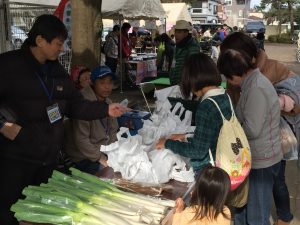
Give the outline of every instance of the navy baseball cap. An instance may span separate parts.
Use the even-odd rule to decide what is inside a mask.
[[[96,79],[102,78],[109,75],[110,77],[111,75],[112,79],[115,79],[116,77],[115,75],[108,66],[102,65],[104,66],[99,66],[93,69],[91,73],[91,81],[94,83]]]

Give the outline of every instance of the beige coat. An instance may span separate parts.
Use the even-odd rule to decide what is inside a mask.
[[[273,84],[274,84],[287,78],[291,75],[295,74],[289,70],[285,65],[277,61],[278,60],[269,59],[265,52],[262,50],[260,50],[258,55],[256,59],[256,66],[260,69],[261,73],[267,77],[271,82]],[[234,103],[234,105],[236,105],[239,99],[240,95],[240,89],[239,87],[235,87],[228,83],[227,91]]]
[[[107,145],[117,141],[116,134],[119,128],[116,118],[107,117],[101,120],[86,121],[80,120],[70,120],[66,122],[67,132],[67,138],[66,151],[68,155],[73,162],[78,162],[85,159],[88,159],[92,161],[99,161],[101,157],[107,157],[102,153],[100,151],[100,145]],[[85,98],[92,101],[97,100],[96,96],[90,85],[81,91]],[[106,99],[107,103],[111,103],[111,99]]]
[[[222,214],[219,214],[217,218],[217,219],[212,221],[207,218],[206,218],[199,220],[193,220],[193,218],[195,215],[195,211],[193,208],[189,207],[183,211],[179,213],[175,213],[173,218],[172,225],[230,225],[230,219],[226,219]],[[228,208],[226,207],[224,211],[228,216],[230,218],[230,212]]]

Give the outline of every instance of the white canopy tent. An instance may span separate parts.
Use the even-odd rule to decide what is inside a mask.
[[[132,19],[137,20],[146,19],[156,19],[165,18],[166,15],[160,0],[102,0],[102,19],[110,19],[119,20],[121,26],[121,21],[125,19]],[[123,90],[123,86],[122,82],[123,76],[123,69],[120,70],[121,86],[121,93]],[[122,58],[122,51],[120,47],[120,61],[123,65]]]
[[[161,0],[102,0],[102,17],[105,19],[155,19],[164,18],[165,16],[165,12],[160,1]]]
[[[189,12],[186,4],[184,3],[163,3],[162,5],[167,15],[166,18],[166,30],[169,31],[176,23],[176,21],[181,20],[185,20],[191,22],[192,22],[192,19]]]

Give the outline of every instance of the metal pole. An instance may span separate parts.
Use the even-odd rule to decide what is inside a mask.
[[[5,36],[6,32],[5,29],[4,10],[4,6],[5,8],[4,1],[2,0],[0,0],[0,28],[1,32],[0,37],[0,53],[5,52],[6,48],[5,49],[6,43],[5,44],[6,39],[6,34]]]
[[[124,63],[122,55],[122,31],[121,27],[122,19],[120,14],[119,19],[120,30],[119,45],[119,51],[120,67],[120,83],[121,81],[120,88],[120,93],[123,93],[123,75]]]
[[[245,0],[244,4],[243,15],[243,25],[245,29],[245,25],[246,13],[246,6],[247,0]]]
[[[147,99],[143,90],[143,85],[146,85],[148,83],[141,83],[139,86],[142,93],[144,99],[146,103],[148,110],[152,117],[152,113],[149,105]]]

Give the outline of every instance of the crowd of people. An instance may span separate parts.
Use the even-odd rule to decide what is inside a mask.
[[[209,28],[202,36],[214,39],[220,47],[220,54],[215,58],[201,52],[200,43],[193,34],[194,28],[188,21],[178,20],[175,26],[174,37],[170,37],[164,32],[153,41],[164,46],[161,56],[166,62],[163,67],[168,71],[171,84],[180,86],[184,98],[200,99],[196,113],[194,136],[186,138],[186,134],[174,134],[169,137],[162,137],[156,144],[157,151],[166,148],[184,157],[190,158],[190,163],[195,172],[196,184],[192,191],[190,205],[186,206],[183,199],[177,198],[173,224],[215,224],[229,225],[233,219],[235,225],[271,225],[269,221],[273,198],[275,203],[277,215],[276,225],[287,225],[294,219],[290,209],[289,194],[285,180],[285,162],[282,155],[280,135],[280,120],[283,108],[273,84],[296,75],[284,65],[269,58],[263,50],[258,48],[252,38],[242,32],[230,32],[226,24],[212,35]],[[119,128],[116,118],[129,110],[125,107],[110,100],[121,50],[124,62],[129,58],[136,43],[136,34],[128,35],[131,24],[115,25],[107,37],[103,50],[106,56],[104,65],[91,68],[80,65],[74,67],[69,76],[57,59],[63,48],[63,43],[67,36],[67,31],[63,23],[53,15],[42,15],[37,18],[20,50],[11,51],[0,55],[0,141],[2,153],[0,159],[0,173],[3,180],[0,190],[0,212],[1,224],[11,225],[18,224],[9,208],[21,197],[23,188],[29,185],[37,185],[46,181],[57,166],[57,156],[63,148],[76,168],[88,173],[96,175],[107,165],[107,156],[99,151],[101,145],[107,145],[116,141],[116,135]],[[236,115],[249,142],[252,156],[251,172],[241,188],[234,192],[230,191],[230,177],[223,169],[211,165],[210,152],[215,161],[218,138],[224,120],[229,120]],[[241,194],[248,200],[243,204],[230,205],[229,200]],[[287,113],[291,116],[296,116],[300,111],[298,105],[294,103]],[[228,89],[220,87],[222,80],[221,73],[227,78]]]
[[[152,52],[156,52],[157,56],[156,61],[158,72],[169,72],[171,75],[171,84],[175,84],[178,83],[178,79],[176,78],[181,71],[173,67],[175,66],[174,62],[177,61],[177,66],[182,67],[181,63],[182,57],[185,58],[189,55],[198,52],[198,48],[200,48],[202,52],[207,54],[216,62],[219,56],[219,46],[227,36],[233,32],[237,32],[239,31],[237,27],[230,28],[226,23],[221,26],[209,26],[201,28],[193,26],[189,21],[179,20],[173,28],[173,34],[170,35],[166,33],[152,35],[148,34],[144,35],[137,35],[136,28],[125,22],[122,26],[120,31],[120,25],[115,25],[110,33],[106,36],[102,51],[105,55],[105,64],[111,69],[113,73],[116,73],[117,65],[119,64],[123,72],[125,81],[129,81],[128,74],[128,66],[127,62],[133,52],[138,53],[147,53],[148,49]],[[258,32],[256,39],[256,44],[260,49],[264,49],[264,32]],[[119,44],[121,40],[122,62],[119,62]],[[182,48],[182,52],[178,50]],[[131,34],[129,32],[131,28]]]

